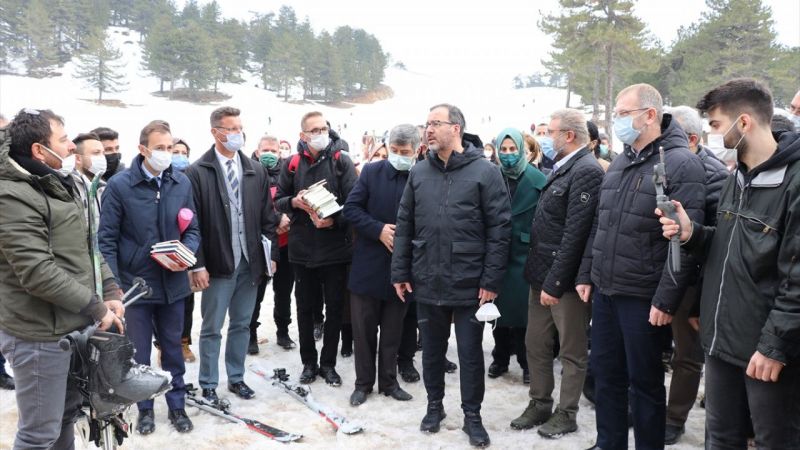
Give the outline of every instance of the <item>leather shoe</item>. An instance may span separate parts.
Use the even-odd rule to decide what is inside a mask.
[[[247,400],[251,399],[255,396],[255,392],[248,386],[242,381],[235,383],[228,383],[228,390],[236,395],[241,398]]]
[[[170,421],[175,428],[179,433],[187,433],[193,429],[193,425],[191,421],[186,414],[185,409],[174,409],[169,411],[168,416]]]
[[[299,379],[300,383],[307,384],[311,383],[315,381],[319,370],[316,364],[304,364],[302,372]]]
[[[685,426],[682,426],[667,424],[665,428],[665,436],[664,441],[665,445],[673,445],[677,443],[685,432]]]
[[[350,397],[350,404],[353,406],[358,406],[362,404],[367,400],[367,395],[370,393],[364,390],[355,389]]]
[[[413,399],[413,396],[398,386],[398,387],[391,391],[384,391],[383,394],[396,400],[401,401],[408,401]]]
[[[497,378],[504,374],[508,372],[508,365],[502,365],[496,362],[492,362],[488,369],[488,378]]]
[[[403,381],[409,383],[416,382],[420,380],[420,374],[414,366],[413,362],[398,363],[398,371]]]
[[[342,382],[341,378],[337,372],[336,372],[334,367],[320,367],[319,372],[320,376],[324,378],[327,384],[336,387],[341,386]]]
[[[296,347],[295,342],[286,334],[284,335],[280,333],[277,337],[277,345],[281,347],[286,350],[290,350]]]
[[[136,429],[138,434],[143,435],[147,435],[152,433],[155,431],[155,427],[154,414],[152,409],[148,409],[144,410],[140,410],[138,416]]]
[[[446,359],[446,363],[445,368],[446,372],[451,374],[456,372],[458,368],[456,364],[450,360]]]

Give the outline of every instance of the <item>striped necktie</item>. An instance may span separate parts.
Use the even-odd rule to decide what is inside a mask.
[[[232,191],[236,200],[239,201],[239,181],[233,167],[234,161],[229,159],[226,164],[227,164],[227,178]]]

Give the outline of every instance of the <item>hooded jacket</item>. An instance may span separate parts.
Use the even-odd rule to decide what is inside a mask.
[[[9,143],[0,129],[0,237],[0,329],[19,338],[34,341],[56,341],[68,333],[85,327],[94,322],[88,310],[95,311],[95,319],[106,311],[104,306],[94,307],[100,300],[94,293],[94,270],[89,250],[87,226],[81,204],[68,189],[57,173],[40,163],[27,157],[29,170],[9,156]],[[104,299],[119,299],[118,287],[108,266],[102,261],[101,268]]]
[[[619,295],[641,298],[666,313],[674,314],[695,272],[696,263],[682,251],[681,271],[673,273],[666,263],[670,241],[663,239],[661,224],[654,212],[656,208],[656,193],[653,179],[654,167],[659,161],[659,148],[663,147],[667,180],[665,192],[670,199],[680,201],[692,219],[702,223],[705,209],[705,173],[701,160],[689,150],[686,135],[670,114],[664,114],[661,124],[661,135],[647,145],[637,154],[626,144],[623,153],[614,159],[602,182],[591,244],[591,280],[601,293],[610,296]],[[586,280],[585,271],[588,264],[584,261],[578,280]]]
[[[755,351],[786,364],[796,364],[800,357],[800,134],[786,132],[776,137],[778,149],[770,159],[748,172],[736,171],[727,180],[720,195],[716,227],[704,226],[695,221],[691,238],[684,246],[706,261],[701,302],[701,337],[705,353],[745,368]]]
[[[508,192],[498,167],[484,158],[482,147],[476,147],[472,142],[464,141],[464,153],[453,152],[446,165],[430,150],[426,159],[412,167],[399,207],[392,259],[392,283],[411,282],[415,300],[422,303],[447,306],[475,306],[478,302],[478,289],[482,288],[496,293],[500,291],[508,260],[511,234],[511,207]]]

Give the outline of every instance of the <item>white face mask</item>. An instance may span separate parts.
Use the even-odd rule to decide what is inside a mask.
[[[484,322],[493,321],[501,317],[499,310],[493,302],[487,302],[482,305],[475,314],[476,317],[479,321]],[[496,322],[493,327],[496,327]]]
[[[107,169],[107,161],[104,155],[94,155],[90,157],[91,163],[91,167],[89,168],[89,172],[96,176],[96,175],[104,173]]]
[[[160,173],[167,169],[171,165],[172,161],[172,153],[167,151],[159,150],[152,150],[151,155],[147,160],[152,168]]]
[[[290,158],[292,154],[292,150],[287,148],[288,149],[283,149],[283,147],[280,151],[280,156],[282,159],[286,159]]]
[[[71,154],[63,158],[46,146],[42,145],[42,147],[46,150],[53,156],[57,158],[61,161],[61,169],[54,169],[62,176],[66,176],[71,174],[75,170],[76,164],[76,158],[74,154]]]
[[[309,146],[318,151],[324,150],[328,145],[330,141],[329,135],[327,133],[323,133],[318,135],[312,135],[312,136],[309,142]]]
[[[733,148],[726,148],[724,142],[724,138],[735,126],[741,115],[737,117],[737,118],[725,132],[721,134],[713,134],[709,133],[707,136],[707,145],[709,149],[717,158],[724,162],[735,161],[737,158],[737,148],[739,144],[744,138],[744,134]]]

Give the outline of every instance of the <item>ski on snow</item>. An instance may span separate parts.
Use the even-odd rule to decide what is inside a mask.
[[[279,442],[287,443],[301,439],[303,435],[288,432],[271,426],[258,421],[237,415],[230,411],[230,404],[226,401],[222,400],[219,405],[215,405],[196,393],[197,389],[188,384],[186,390],[187,394],[186,399],[186,403],[211,414],[229,421],[243,425],[249,429],[260,434]]]
[[[355,434],[360,432],[364,429],[362,425],[347,420],[347,418],[328,407],[316,401],[312,396],[310,387],[289,381],[289,377],[284,368],[270,370],[261,366],[257,363],[253,363],[248,367],[252,372],[268,381],[302,403],[332,425],[336,430],[346,434]]]

